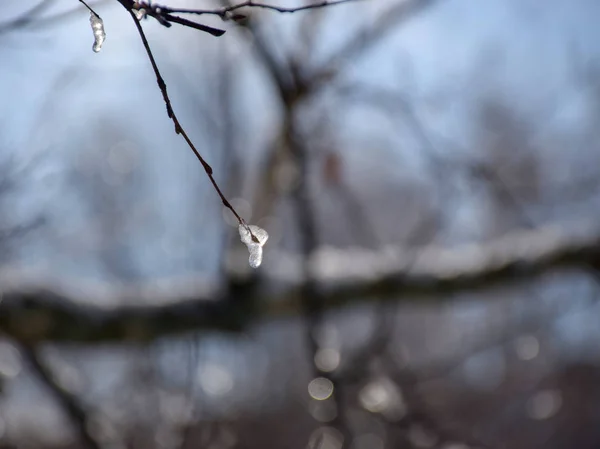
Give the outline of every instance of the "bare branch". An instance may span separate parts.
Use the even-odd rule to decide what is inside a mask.
[[[216,290],[177,294],[177,289],[169,289],[171,297],[163,292],[141,293],[152,289],[142,287],[103,296],[78,287],[65,292],[52,285],[40,286],[5,274],[2,284],[4,288],[0,309],[0,329],[18,340],[33,343],[46,340],[92,342],[115,341],[147,341],[165,335],[194,329],[238,331],[261,320],[298,316],[306,289],[303,283],[292,285],[282,293],[260,294],[253,285],[243,285],[226,292]],[[320,251],[311,258],[310,266],[324,309],[338,308],[371,298],[395,301],[452,301],[451,293],[483,290],[494,286],[531,279],[555,269],[564,268],[586,269],[590,264],[597,264],[600,257],[600,231],[569,234],[556,228],[514,233],[486,244],[468,246],[451,250],[432,247],[402,252]]]
[[[100,17],[93,8],[88,5],[84,0],[79,0],[79,2],[83,4],[90,12],[90,13],[99,18],[101,18]]]
[[[285,7],[247,0],[247,1],[217,9],[197,9],[171,8],[163,6],[159,6],[160,9],[168,13],[194,14],[197,15],[216,15],[223,19],[236,18],[231,16],[231,13],[242,8],[256,8],[265,9],[282,13],[295,13],[295,12],[337,5],[356,1],[358,0],[325,0],[315,3],[294,7]]]
[[[202,165],[214,188],[221,200],[224,206],[232,212],[240,224],[245,224],[245,222],[223,194],[213,175],[213,169],[206,161],[199,152],[181,125],[172,107],[170,98],[167,91],[167,86],[161,75],[147,39],[140,23],[132,9],[128,9],[134,23],[141,39],[155,74],[157,83],[162,94],[164,102],[166,106],[168,116],[173,122],[176,134],[181,134],[188,145]]]
[[[151,16],[164,26],[170,27],[172,23],[175,23],[205,32],[217,37],[223,35],[225,31],[191,21],[171,14],[164,8],[158,5],[152,4],[145,2],[139,2],[132,0],[117,0],[125,9],[136,17],[136,21],[138,13],[142,17]]]

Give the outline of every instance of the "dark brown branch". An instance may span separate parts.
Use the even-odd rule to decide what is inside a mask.
[[[124,5],[128,11],[137,29],[155,74],[157,83],[162,94],[164,102],[166,106],[168,116],[173,122],[176,134],[181,134],[188,145],[202,165],[215,190],[219,196],[224,206],[232,212],[240,224],[245,224],[244,220],[237,212],[227,199],[222,192],[213,175],[213,169],[206,161],[199,152],[181,125],[175,114],[171,104],[171,101],[167,91],[167,86],[159,70],[147,39],[140,23],[132,9],[129,9]],[[125,2],[120,0],[122,4]]]
[[[168,8],[153,3],[139,2],[131,0],[117,0],[130,12],[138,11],[142,17],[151,16],[164,26],[169,27],[174,23],[205,32],[217,37],[223,35],[226,31],[191,21],[187,19],[172,15],[175,11]]]
[[[97,17],[100,18],[100,17],[93,8],[88,5],[84,0],[79,0],[79,2],[83,4],[89,11]]]
[[[127,300],[135,297],[137,305],[120,305],[115,307],[105,306],[113,295],[103,295],[90,289],[86,291],[79,288],[72,292],[61,292],[58,286],[41,287],[16,284],[12,281],[13,287],[5,288],[0,305],[0,330],[18,340],[32,345],[44,340],[91,342],[112,341],[148,341],[164,335],[192,329],[214,329],[237,331],[242,329],[242,324],[246,322],[245,309],[236,303],[230,302],[215,292],[210,295],[200,293],[196,296],[182,294],[179,300],[158,305],[149,305],[163,294],[117,293],[118,303],[122,304],[133,303]],[[247,311],[248,315],[252,315],[252,311]]]
[[[180,293],[173,287],[168,292],[140,293],[150,289],[139,286],[131,291],[104,295],[86,293],[80,288],[62,293],[54,285],[36,286],[27,281],[5,275],[1,283],[4,287],[0,310],[0,330],[22,341],[33,343],[46,340],[91,342],[124,341],[147,341],[164,335],[198,329],[209,330],[238,331],[261,320],[297,316],[305,289],[303,284],[292,285],[282,293],[259,295],[252,287],[241,287],[229,292],[207,291],[194,294]],[[563,268],[586,269],[590,264],[597,265],[600,255],[600,231],[593,233],[566,234],[556,228],[515,233],[487,244],[468,246],[451,250],[431,247],[415,251],[421,254],[409,265],[413,252],[395,256],[385,253],[349,251],[322,251],[311,259],[310,266],[325,309],[339,308],[372,298],[401,302],[454,300],[450,293],[479,291],[500,285],[533,279],[552,270]]]
[[[166,23],[175,23],[191,28],[201,31],[206,32],[216,37],[222,36],[226,31],[195,22],[191,21],[187,19],[169,14],[162,14],[156,17],[160,17],[166,21]]]
[[[229,18],[229,14],[242,8],[258,8],[265,9],[282,13],[293,13],[301,11],[337,5],[356,1],[358,0],[336,0],[330,1],[326,0],[311,4],[294,7],[283,7],[249,0],[240,3],[217,9],[197,9],[171,8],[163,6],[159,6],[160,9],[168,13],[194,14],[197,15],[215,15],[225,19]]]

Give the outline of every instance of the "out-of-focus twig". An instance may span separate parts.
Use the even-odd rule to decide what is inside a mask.
[[[37,5],[33,7],[25,13],[13,20],[0,24],[0,35],[8,32],[26,29],[33,29],[38,30],[44,27],[53,26],[59,24],[65,20],[79,16],[85,10],[78,5],[72,9],[57,13],[53,15],[42,15],[43,11],[46,11],[51,4],[56,2],[56,0],[43,0]],[[97,0],[88,3],[89,7],[94,10],[99,6],[115,0]]]
[[[90,427],[89,412],[77,396],[64,386],[61,383],[54,375],[46,364],[42,359],[37,348],[27,343],[20,342],[21,353],[42,383],[47,387],[57,400],[62,410],[64,410],[73,423],[82,443],[89,449],[102,449],[102,444],[91,434]]]
[[[358,350],[348,357],[341,367],[335,370],[333,374],[335,378],[344,383],[350,382],[364,377],[368,369],[368,362],[381,355],[386,352],[394,327],[396,316],[390,309],[390,305],[386,301],[381,301],[376,312],[375,323],[372,334],[370,337]],[[417,244],[421,247],[425,247],[424,242],[431,241],[433,237],[425,223],[429,217],[426,217],[412,229],[407,242],[409,246]],[[414,254],[413,262],[417,260],[418,253]],[[436,223],[436,227],[439,227],[439,223]]]
[[[0,24],[0,34],[2,34],[17,29],[28,26],[38,18],[38,16],[48,9],[57,0],[42,0],[24,13],[20,15],[16,18],[7,22]]]
[[[406,0],[397,2],[379,15],[377,19],[362,30],[357,32],[329,57],[327,61],[319,66],[314,72],[303,78],[303,82],[312,90],[316,91],[341,73],[344,66],[345,61],[355,60],[358,55],[364,54],[378,43],[393,30],[427,9],[435,5],[438,0]]]
[[[339,411],[329,424],[337,429],[343,436],[342,447],[348,447],[351,434],[344,415],[344,408],[340,406],[341,396],[330,373],[323,371],[313,362],[320,348],[316,335],[323,321],[323,312],[325,308],[325,299],[317,285],[310,264],[311,258],[319,246],[316,219],[316,212],[309,188],[309,152],[297,129],[297,106],[305,93],[292,67],[288,63],[279,64],[268,45],[263,39],[258,29],[250,24],[249,28],[254,37],[255,47],[263,64],[272,78],[284,110],[284,116],[281,134],[282,151],[288,154],[297,172],[297,181],[291,192],[291,196],[297,229],[301,267],[302,285],[299,290],[298,304],[303,315],[305,327],[304,334],[313,377],[327,377],[333,382],[334,390],[329,400],[334,402]]]

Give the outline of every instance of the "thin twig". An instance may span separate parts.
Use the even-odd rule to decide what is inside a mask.
[[[167,92],[167,86],[160,72],[143,29],[134,12],[130,9],[127,9],[137,29],[155,74],[157,83],[162,94],[167,111],[168,117],[173,121],[175,128],[175,132],[182,135],[188,145],[202,165],[214,188],[221,200],[224,206],[232,212],[240,224],[245,225],[245,220],[241,217],[230,203],[222,192],[213,175],[213,169],[206,161],[199,152],[181,125],[174,112],[172,107],[170,98]]]
[[[180,17],[170,15],[168,8],[162,8],[161,6],[148,2],[140,2],[133,0],[117,0],[128,12],[133,13],[134,11],[138,13],[140,19],[150,15],[162,25],[166,27],[170,27],[172,23],[175,23],[205,32],[206,32],[214,36],[220,36],[225,33],[225,31],[184,19]]]
[[[216,37],[222,36],[226,32],[223,30],[211,27],[206,25],[191,21],[190,20],[169,14],[163,14],[159,16],[165,20],[169,23],[175,23],[195,29],[201,31],[206,32]]]
[[[79,0],[79,2],[83,4],[89,11],[97,17],[100,18],[100,16],[96,13],[94,9],[93,9],[83,0]]]
[[[215,15],[224,19],[227,18],[227,14],[242,8],[249,7],[265,9],[282,13],[295,13],[295,12],[331,6],[357,1],[358,0],[324,0],[320,2],[296,7],[285,7],[247,0],[241,3],[217,9],[197,9],[171,8],[162,6],[158,7],[163,11],[169,13],[193,14],[198,15]]]

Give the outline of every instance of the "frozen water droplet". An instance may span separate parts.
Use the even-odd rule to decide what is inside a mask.
[[[90,22],[91,26],[94,36],[94,43],[92,48],[94,52],[98,53],[101,49],[106,37],[103,21],[99,16],[94,13],[90,11]]]
[[[257,268],[261,265],[263,250],[262,248],[267,241],[269,237],[268,233],[263,229],[257,226],[253,225],[240,224],[238,228],[241,240],[247,247],[250,254],[249,259],[249,263],[252,268]]]

